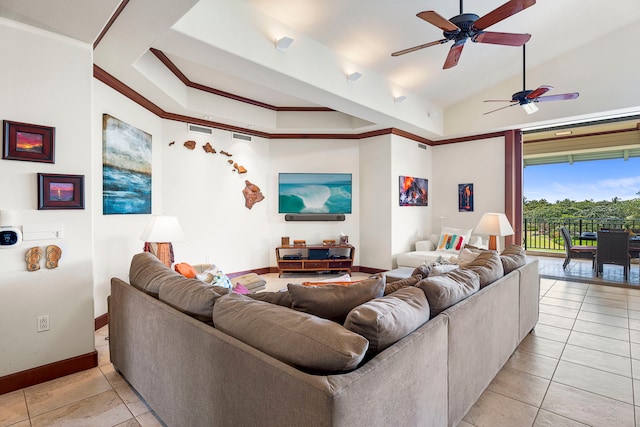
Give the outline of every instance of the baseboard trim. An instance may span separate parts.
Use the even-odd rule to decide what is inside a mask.
[[[389,270],[387,270],[381,269],[368,267],[360,266],[357,271],[364,273],[373,274],[381,273],[387,271]]]
[[[105,313],[94,320],[94,326],[96,331],[101,328],[107,325],[108,323],[108,313]]]
[[[5,376],[0,378],[0,395],[62,377],[71,374],[98,366],[98,353],[94,350],[93,352],[37,367]]]

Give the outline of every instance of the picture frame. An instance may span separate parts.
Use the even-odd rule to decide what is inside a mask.
[[[48,174],[38,173],[38,210],[69,209],[85,209],[84,192],[84,175]]]
[[[458,192],[459,212],[474,212],[474,192],[473,183],[467,183],[465,184],[458,184]]]
[[[428,206],[428,179],[408,176],[399,176],[399,206]]]
[[[3,120],[3,159],[50,163],[55,163],[55,128],[51,127]]]

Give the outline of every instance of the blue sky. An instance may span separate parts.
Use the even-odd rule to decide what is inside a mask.
[[[567,163],[535,166],[528,166],[524,168],[524,197],[529,200],[545,199],[550,202],[567,199],[576,201],[591,200],[597,201],[611,200],[614,196],[624,200],[640,197],[636,194],[640,191],[640,158],[631,158],[626,161],[620,159],[577,162],[571,165]]]

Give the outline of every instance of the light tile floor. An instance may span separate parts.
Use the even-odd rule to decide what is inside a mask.
[[[458,427],[581,426],[640,426],[640,288],[613,286],[594,282],[585,272],[585,278],[541,278],[540,320],[533,333],[526,337],[504,367],[460,423]],[[99,354],[99,367],[0,396],[0,427],[73,426],[162,426],[161,422],[109,363],[107,326],[96,332],[96,348]],[[267,290],[278,290],[289,282],[308,277],[291,275],[281,278],[274,274],[266,274]],[[540,257],[541,275],[557,268],[558,259]],[[618,273],[606,277],[614,283]],[[580,270],[579,260],[571,262]],[[354,277],[365,276],[355,272]]]

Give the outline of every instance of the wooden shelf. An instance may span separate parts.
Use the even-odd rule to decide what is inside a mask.
[[[301,272],[334,271],[351,273],[355,252],[355,248],[351,245],[307,245],[305,246],[280,246],[276,247],[276,258],[280,277],[282,273],[289,272]],[[309,259],[309,252],[318,252],[322,259]],[[285,255],[298,255],[300,259],[285,259]],[[317,258],[315,255],[311,258]]]

